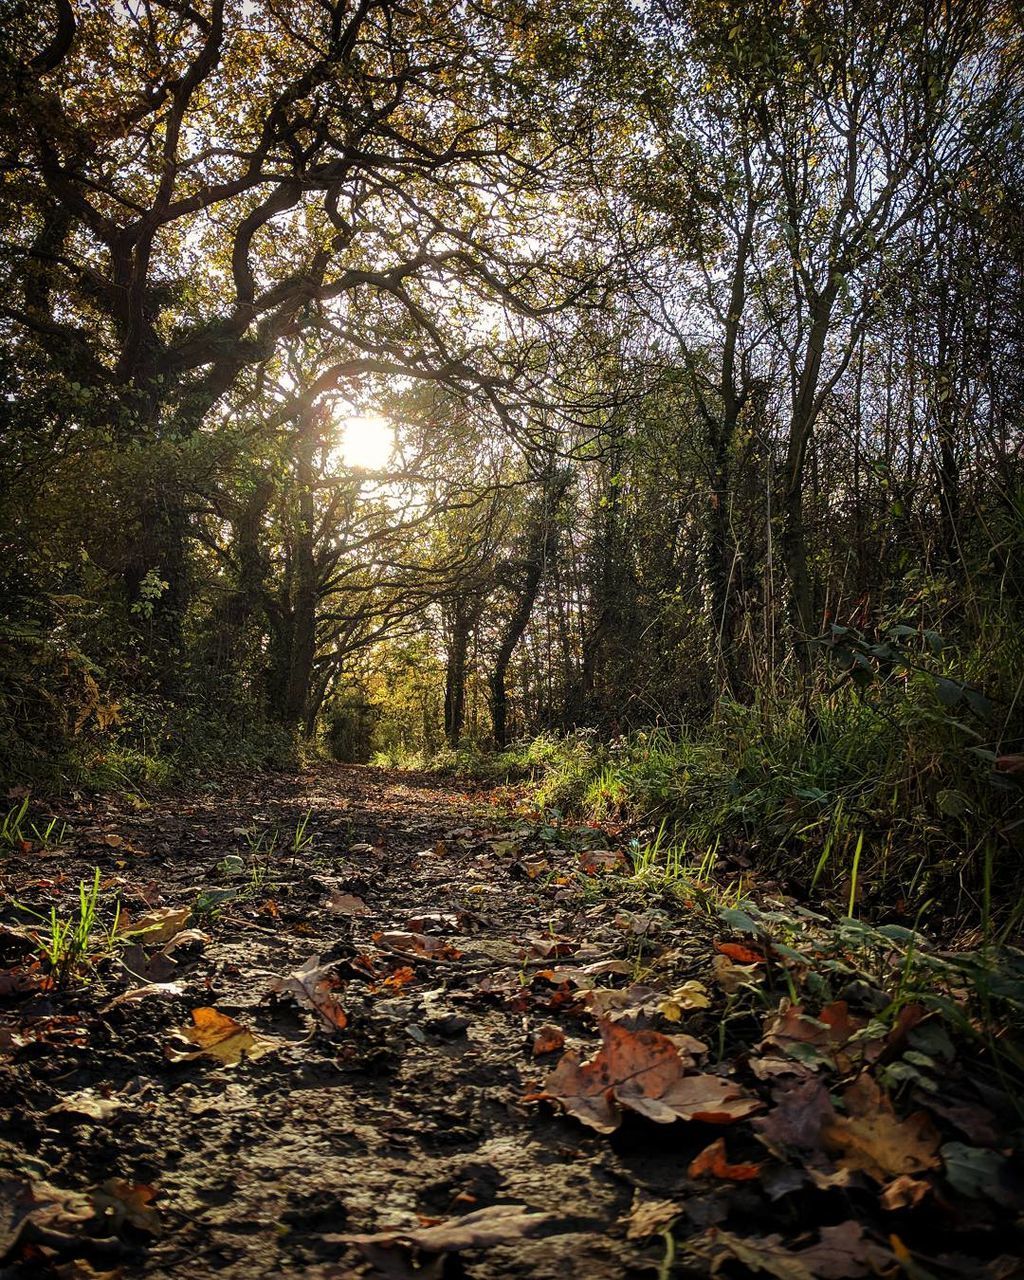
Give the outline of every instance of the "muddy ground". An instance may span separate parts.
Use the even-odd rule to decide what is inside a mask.
[[[708,976],[722,924],[674,895],[598,887],[618,866],[622,841],[589,827],[558,831],[512,817],[487,794],[431,776],[337,766],[292,776],[264,775],[156,799],[105,797],[55,807],[70,825],[63,847],[11,849],[4,857],[6,971],[11,973],[0,1022],[4,1277],[472,1276],[545,1278],[724,1274],[733,1276],[1016,1275],[1021,1249],[1013,1191],[952,1221],[940,1198],[915,1227],[911,1204],[878,1209],[878,1178],[820,1166],[811,1177],[767,1156],[751,1126],[698,1118],[658,1124],[625,1104],[613,1133],[592,1130],[551,1100],[531,1100],[566,1048],[592,1054],[599,1044],[593,1005],[560,966],[599,973],[606,988],[643,979],[668,991]],[[101,874],[101,918],[109,929],[114,898],[123,904],[117,944],[63,991],[33,985],[31,960],[19,949],[26,908],[70,910],[97,865]],[[775,1069],[752,1073],[742,1053],[717,1058],[715,1007],[667,1022],[645,1011],[620,1025],[703,1039],[702,1070],[736,1081],[754,1110],[768,1111]],[[258,1039],[230,1063],[188,1037],[197,1009],[212,1009]],[[728,1131],[730,1161],[724,1174],[693,1173],[691,1162]],[[757,1249],[688,1254],[678,1241],[712,1241],[756,1235]],[[489,1209],[468,1249],[444,1225]],[[318,968],[304,990],[287,979],[312,959]],[[949,1105],[971,1107],[976,1129],[982,1099],[964,1094]],[[492,1210],[513,1204],[544,1215],[540,1220]],[[940,1159],[926,1154],[910,1173],[923,1174]],[[354,1241],[347,1237],[390,1232],[390,1239]],[[441,1223],[441,1237],[409,1234]],[[940,1137],[966,1140],[955,1126]]]

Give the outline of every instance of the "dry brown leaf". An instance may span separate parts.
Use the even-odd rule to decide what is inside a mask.
[[[692,980],[680,985],[661,1000],[658,1005],[658,1011],[668,1022],[680,1022],[685,1012],[709,1007],[711,1002],[706,988],[702,983]]]
[[[649,985],[636,983],[624,989],[592,988],[584,997],[584,1002],[596,1017],[614,1020],[644,1016],[648,1018],[660,1015],[670,1022],[679,1022],[687,1011],[710,1006],[710,1000],[703,984],[691,980],[669,993]]]
[[[857,1280],[861,1277],[874,1276],[891,1272],[894,1260],[892,1252],[866,1235],[863,1226],[856,1221],[851,1220],[832,1226],[820,1228],[818,1243],[798,1251],[796,1255],[818,1280]]]
[[[30,1237],[34,1228],[44,1231],[56,1231],[70,1235],[79,1232],[95,1219],[95,1209],[89,1196],[84,1193],[64,1190],[45,1182],[8,1176],[0,1179],[0,1258],[8,1258],[19,1240]]]
[[[780,1235],[742,1237],[716,1228],[700,1239],[687,1242],[688,1251],[711,1260],[713,1275],[731,1258],[752,1273],[766,1274],[781,1280],[858,1280],[890,1270],[895,1259],[892,1253],[867,1237],[859,1223],[851,1221],[822,1229],[817,1243],[801,1249],[794,1249],[785,1243]]]
[[[445,912],[430,912],[414,916],[405,921],[403,928],[414,933],[423,934],[438,934],[456,932],[460,927],[460,919],[458,914]]]
[[[334,914],[347,915],[360,915],[367,914],[369,910],[364,900],[359,896],[333,889],[325,905],[326,909]]]
[[[768,1115],[753,1120],[753,1129],[767,1148],[782,1157],[791,1150],[806,1152],[820,1152],[822,1128],[836,1116],[828,1091],[815,1075],[777,1090],[774,1095],[775,1104]]]
[[[534,1057],[554,1052],[563,1048],[565,1043],[565,1035],[561,1028],[552,1024],[545,1024],[539,1028],[533,1040],[532,1051]]]
[[[343,1030],[349,1021],[347,1015],[335,994],[342,984],[330,965],[320,966],[318,957],[312,956],[297,970],[286,976],[272,978],[269,984],[274,993],[292,996],[301,1006],[315,1013],[324,1029],[331,1031]]]
[[[549,936],[536,936],[528,936],[525,940],[525,954],[530,957],[534,957],[542,959],[554,959],[573,954],[579,949],[579,943],[571,939]]]
[[[568,1113],[600,1132],[611,1132],[619,1125],[623,1106],[659,1123],[693,1119],[711,1123],[729,1123],[757,1111],[762,1104],[745,1094],[739,1086],[713,1074],[684,1074],[686,1066],[675,1044],[666,1036],[651,1030],[633,1032],[607,1019],[599,1024],[603,1046],[589,1062],[581,1062],[576,1052],[566,1053],[533,1099],[549,1099],[559,1102]]]
[[[578,856],[581,870],[588,875],[607,874],[622,870],[626,865],[626,859],[621,851],[605,850],[584,850]]]
[[[412,932],[400,931],[389,931],[372,933],[372,940],[383,949],[436,959],[453,960],[461,958],[463,953],[441,938]]]
[[[135,1184],[119,1179],[113,1178],[107,1180],[92,1192],[92,1202],[102,1219],[112,1224],[114,1231],[118,1231],[125,1222],[138,1229],[154,1235],[160,1231],[159,1213],[149,1205],[156,1194],[156,1188],[143,1184]]]
[[[162,955],[169,957],[177,950],[184,946],[195,944],[204,945],[210,941],[209,935],[201,930],[193,928],[176,933],[164,946],[161,951]]]
[[[626,1232],[627,1239],[636,1240],[643,1240],[662,1233],[685,1211],[681,1205],[673,1201],[643,1198],[638,1190],[634,1195],[634,1200],[628,1220]]]
[[[882,1184],[901,1175],[915,1173],[938,1167],[940,1136],[926,1113],[918,1112],[902,1120],[895,1116],[890,1101],[866,1072],[842,1095],[848,1115],[833,1117],[824,1124],[821,1131],[823,1144],[841,1167],[861,1171]]]
[[[169,942],[185,928],[191,915],[191,906],[182,908],[161,908],[149,911],[134,921],[124,918],[119,923],[118,934],[137,938],[144,943],[157,944]]]
[[[754,1180],[759,1177],[762,1165],[755,1163],[747,1163],[733,1164],[728,1161],[725,1139],[721,1137],[698,1154],[688,1167],[688,1172],[691,1177],[709,1176],[724,1180],[737,1182]]]
[[[136,1002],[152,996],[179,996],[184,994],[185,988],[178,982],[152,982],[124,992],[115,997],[100,1008],[99,1012],[104,1013],[123,1004]]]
[[[931,1189],[929,1182],[923,1179],[914,1178],[905,1174],[897,1177],[883,1188],[880,1197],[880,1203],[885,1210],[892,1211],[914,1207],[924,1199]]]
[[[483,1248],[534,1234],[540,1229],[557,1221],[554,1215],[531,1210],[522,1204],[499,1204],[487,1207],[437,1225],[407,1229],[395,1228],[375,1233],[355,1235],[326,1234],[322,1237],[326,1242],[362,1245],[386,1245],[402,1244],[429,1253],[450,1253]]]
[[[181,1037],[200,1047],[191,1051],[180,1050],[171,1045],[165,1046],[165,1056],[172,1061],[188,1061],[204,1056],[212,1057],[225,1065],[235,1065],[244,1058],[255,1059],[277,1047],[280,1041],[259,1035],[211,1007],[203,1007],[192,1010],[193,1026],[179,1029]]]
[[[121,1100],[102,1097],[91,1090],[84,1090],[67,1096],[59,1103],[48,1109],[47,1114],[67,1115],[90,1121],[108,1122],[120,1111],[126,1106]]]
[[[841,1052],[853,1035],[865,1025],[863,1020],[851,1016],[845,1001],[838,1001],[823,1008],[817,1018],[809,1016],[801,1006],[784,1001],[777,1013],[767,1020],[760,1048],[763,1052],[781,1054],[815,1066],[837,1066],[844,1071],[851,1069],[850,1055]]]
[[[716,954],[712,961],[712,975],[715,981],[725,994],[734,994],[744,985],[758,979],[758,965],[740,965],[733,963],[726,955]]]

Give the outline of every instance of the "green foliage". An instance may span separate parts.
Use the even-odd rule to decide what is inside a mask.
[[[933,676],[923,671],[910,680],[879,684],[875,701],[865,700],[855,683],[821,694],[805,705],[721,705],[717,719],[701,730],[672,736],[665,730],[641,731],[606,745],[593,734],[547,735],[515,746],[487,764],[486,775],[526,784],[528,803],[542,808],[554,805],[599,820],[625,820],[638,826],[661,821],[657,836],[645,845],[638,863],[646,874],[656,865],[664,875],[693,861],[680,850],[736,850],[760,872],[786,876],[804,889],[840,903],[847,912],[913,912],[929,902],[935,912],[951,910],[963,920],[980,920],[986,875],[997,888],[988,894],[1004,921],[1020,917],[1023,901],[1016,883],[1023,794],[1015,779],[992,769],[992,754],[977,749],[978,732],[941,707]]]
[[[108,929],[103,929],[98,920],[100,896],[100,870],[97,866],[90,885],[80,881],[77,913],[67,916],[59,916],[55,905],[47,918],[21,904],[15,903],[18,909],[41,922],[42,927],[34,927],[29,930],[52,981],[60,989],[87,978],[96,961],[110,952],[120,916],[120,906],[116,905],[112,922]]]

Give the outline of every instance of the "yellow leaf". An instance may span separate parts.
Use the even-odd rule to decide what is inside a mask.
[[[668,995],[659,1005],[659,1013],[670,1022],[680,1022],[685,1011],[709,1007],[710,999],[703,984],[696,981],[688,981]]]
[[[180,1034],[187,1040],[200,1047],[193,1051],[176,1050],[173,1046],[165,1046],[165,1055],[172,1061],[187,1061],[203,1056],[213,1057],[225,1065],[235,1065],[244,1057],[255,1059],[277,1047],[278,1041],[268,1037],[262,1037],[212,1007],[203,1007],[192,1010],[193,1026],[180,1029]]]

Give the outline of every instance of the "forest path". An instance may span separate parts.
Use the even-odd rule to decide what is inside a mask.
[[[1020,1121],[1001,1069],[966,1055],[922,1001],[892,1005],[877,985],[905,971],[874,932],[863,970],[851,945],[776,891],[768,909],[716,910],[716,894],[693,880],[643,885],[613,835],[585,825],[552,827],[536,814],[515,818],[489,794],[430,775],[324,765],[306,772],[218,780],[203,790],[156,798],[104,797],[67,806],[68,842],[56,850],[28,841],[3,859],[0,959],[0,1280],[115,1280],[268,1276],[558,1280],[769,1274],[792,1280],[876,1276],[1004,1279],[1022,1274],[1024,1235],[1010,1210],[1024,1202],[1024,1177],[1012,1137]],[[33,951],[24,906],[69,917],[100,867],[100,917],[109,929],[116,899],[126,911],[117,947],[98,947],[76,982],[55,992]],[[758,931],[747,912],[790,928],[787,944]],[[787,1002],[799,982],[804,1006]]]
[[[138,808],[114,797],[73,812],[74,855],[60,854],[65,896],[98,864],[107,890],[117,889],[134,923],[200,902],[203,938],[178,946],[174,971],[159,955],[164,928],[134,960],[140,978],[177,981],[182,994],[162,992],[101,1011],[107,998],[126,989],[125,975],[43,1003],[37,1039],[60,1049],[22,1054],[2,1101],[17,1101],[7,1152],[32,1151],[50,1184],[70,1189],[117,1179],[158,1189],[159,1234],[126,1232],[145,1248],[119,1253],[84,1240],[81,1254],[101,1270],[115,1260],[125,1276],[420,1275],[591,1277],[652,1274],[665,1249],[658,1237],[651,1251],[626,1238],[624,1220],[639,1185],[669,1195],[686,1182],[678,1135],[652,1146],[650,1132],[613,1142],[522,1098],[559,1057],[532,1053],[535,1033],[554,1020],[575,1040],[587,1016],[567,984],[537,976],[564,955],[633,967],[646,921],[617,906],[572,891],[538,868],[572,852],[544,853],[553,835],[527,823],[514,826],[483,795],[435,777],[329,765],[295,776],[267,775]],[[495,1205],[513,1203],[553,1215],[535,1238],[513,1237],[480,1251],[407,1270],[408,1247],[377,1251],[324,1237],[411,1227]],[[279,1044],[256,1060],[223,1065],[213,1057],[170,1063],[165,1046],[190,1047],[174,1034],[197,1007],[209,1007]],[[348,1026],[332,1034],[311,1032],[315,1016],[271,991],[273,975],[289,976],[312,957],[338,975],[338,989],[320,988],[329,1021],[339,1001]],[[34,856],[34,884],[9,865],[27,902],[41,889],[52,902],[57,859]],[[606,847],[598,832],[561,832],[561,844]],[[287,847],[298,829],[310,843],[293,857]],[[684,1143],[690,1155],[706,1143],[706,1134]]]

